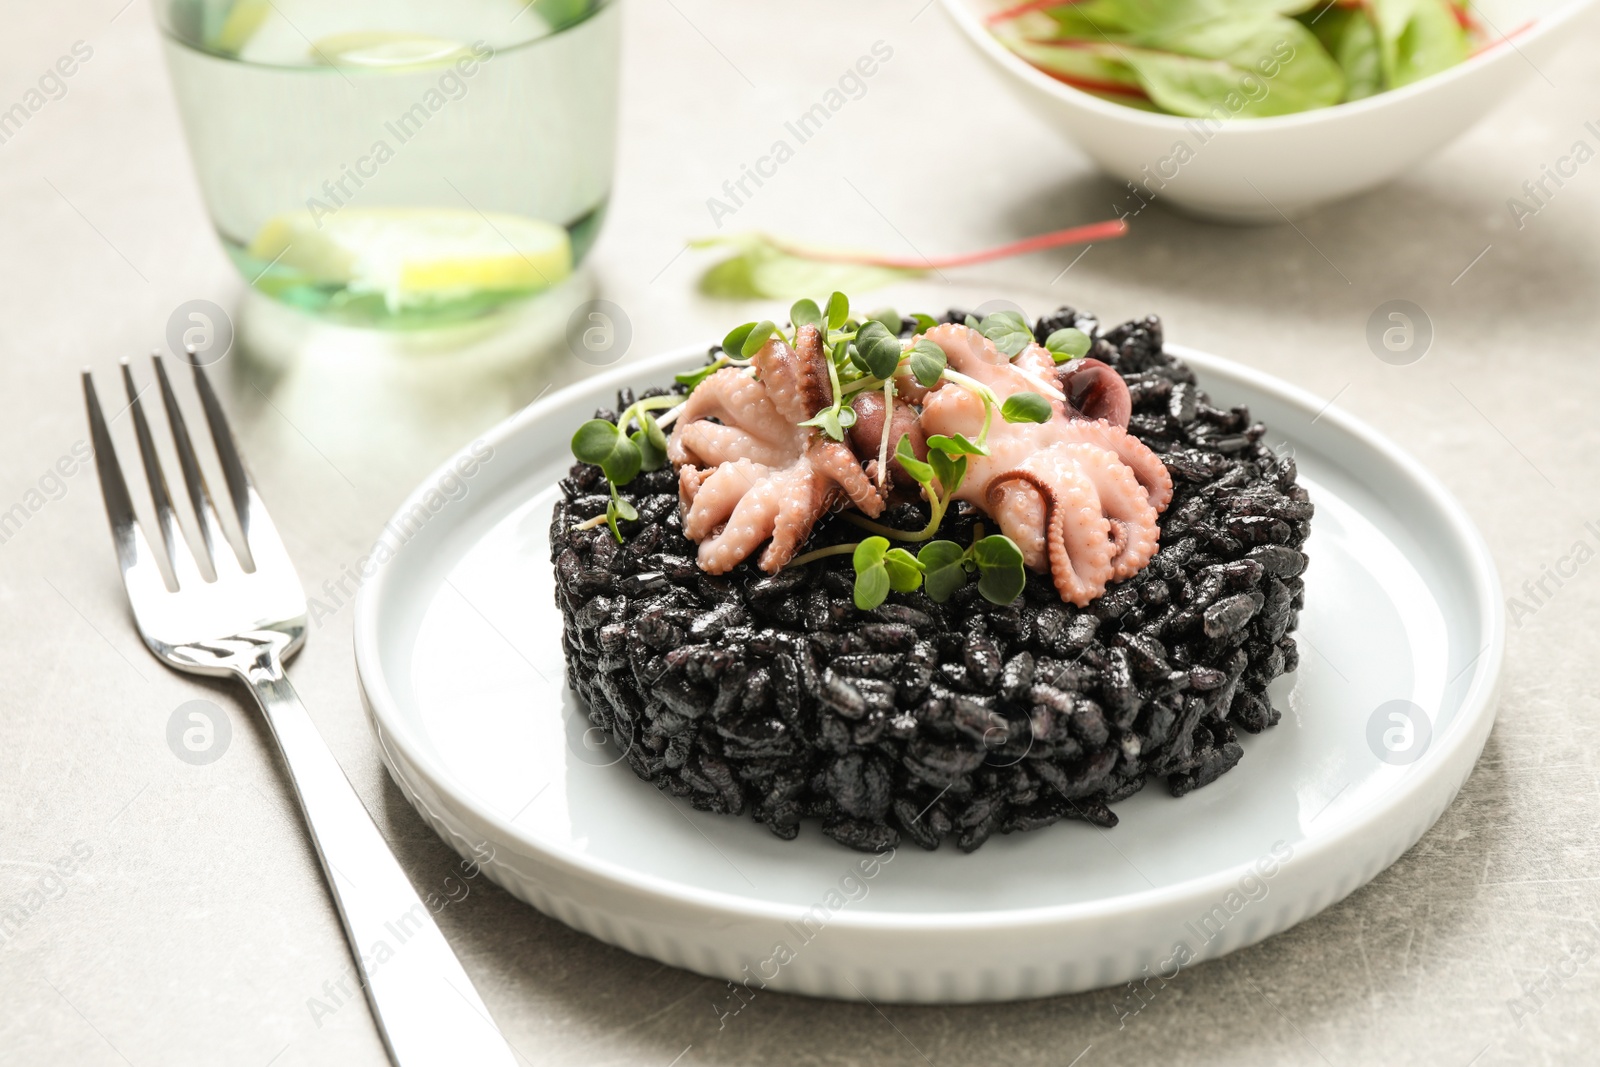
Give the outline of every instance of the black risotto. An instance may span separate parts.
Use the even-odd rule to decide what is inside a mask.
[[[670,467],[641,475],[626,488],[640,519],[622,524],[621,546],[604,526],[575,533],[571,526],[604,512],[607,496],[599,468],[579,463],[564,481],[550,531],[569,682],[638,776],[703,811],[749,815],[786,840],[815,818],[826,835],[851,848],[880,851],[908,839],[929,850],[948,837],[968,852],[995,834],[1040,829],[1064,818],[1115,827],[1114,805],[1159,776],[1175,797],[1211,783],[1242,759],[1236,730],[1256,733],[1280,721],[1266,687],[1298,663],[1292,632],[1303,601],[1304,546],[1313,510],[1291,458],[1273,454],[1246,409],[1213,407],[1186,365],[1163,351],[1161,322],[1152,316],[1101,332],[1094,318],[1064,307],[1034,325],[1038,339],[1072,325],[1096,339],[1091,353],[1124,376],[1134,404],[1129,429],[1161,456],[1174,480],[1174,497],[1161,519],[1161,548],[1149,566],[1082,610],[1060,600],[1048,576],[1030,572],[1023,597],[1002,608],[982,599],[971,582],[943,605],[918,592],[897,594],[871,613],[854,607],[851,557],[835,556],[766,576],[746,562],[724,577],[705,575],[681,529],[675,476]],[[946,518],[939,536],[965,544],[983,516],[961,505]],[[807,547],[853,540],[860,534],[840,520],[823,520]],[[882,521],[904,529],[927,522],[925,503],[896,504]]]

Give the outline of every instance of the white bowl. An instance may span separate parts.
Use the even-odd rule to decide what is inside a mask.
[[[1273,222],[1326,202],[1364,191],[1399,175],[1465,131],[1524,82],[1541,76],[1539,68],[1594,10],[1593,0],[1493,0],[1473,7],[1491,33],[1510,35],[1461,65],[1408,86],[1348,104],[1277,117],[1232,119],[1211,130],[1194,120],[1149,112],[1105,101],[1049,77],[1007,49],[986,27],[984,16],[997,8],[983,0],[943,0],[945,9],[970,42],[1007,76],[1003,80],[1047,121],[1068,136],[1107,172],[1139,187],[1125,194],[1130,212],[1140,209],[1142,200],[1164,202],[1198,216],[1233,222]],[[1182,141],[1193,156],[1179,164]]]

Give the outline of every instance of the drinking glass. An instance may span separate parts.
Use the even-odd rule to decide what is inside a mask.
[[[613,165],[619,66],[619,7],[602,0],[155,0],[167,61],[197,177],[217,234],[247,282],[276,299],[321,317],[367,326],[408,327],[459,321],[554,287],[569,276],[594,242],[608,201]]]

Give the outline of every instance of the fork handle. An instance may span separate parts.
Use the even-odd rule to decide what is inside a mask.
[[[260,656],[243,673],[262,709],[286,761],[304,815],[348,937],[362,985],[393,1062],[400,1067],[515,1067],[514,1056],[433,918],[431,909],[418,895],[308,715],[274,651]],[[331,1010],[355,995],[350,982],[342,980],[317,995]],[[429,896],[440,908],[452,898]]]

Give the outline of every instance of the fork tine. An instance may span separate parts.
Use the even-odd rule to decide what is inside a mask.
[[[152,357],[167,419],[174,441],[188,498],[198,522],[204,543],[204,548],[213,568],[219,574],[230,569],[219,551],[225,545],[232,555],[232,547],[218,520],[209,486],[200,468],[186,422],[161,356],[156,352]]]
[[[203,580],[177,519],[159,457],[154,445],[150,426],[143,409],[140,391],[133,377],[129,362],[125,358],[121,363],[121,371],[135,426],[136,437],[146,478],[156,510],[161,546],[180,588],[192,580]]]
[[[90,371],[81,372],[99,482],[120,563],[124,572],[137,561],[132,540],[137,524],[129,493],[121,471]]]
[[[199,362],[191,362],[197,392],[200,398],[210,433],[220,461],[235,514],[248,541],[250,534],[251,509],[249,502],[251,483],[220,402]]]
[[[292,579],[297,587],[299,583],[292,561],[247,471],[219,399],[198,360],[191,362],[197,392],[201,399],[212,438],[227,481],[229,493],[242,530],[254,570]]]

